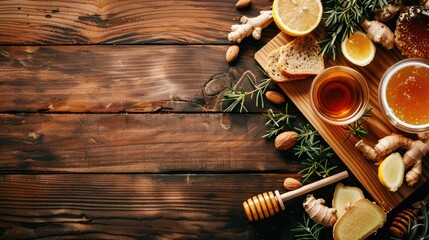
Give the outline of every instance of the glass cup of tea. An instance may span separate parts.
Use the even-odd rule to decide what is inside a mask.
[[[385,116],[393,126],[403,131],[411,133],[420,133],[429,131],[429,60],[414,58],[409,58],[400,61],[391,66],[383,75],[380,82],[378,95],[380,108]]]
[[[342,66],[335,66],[327,68],[316,76],[311,85],[310,94],[310,102],[313,110],[319,118],[328,123],[335,125],[347,125],[357,120],[365,113],[369,100],[369,87],[364,77],[358,72],[350,67]]]

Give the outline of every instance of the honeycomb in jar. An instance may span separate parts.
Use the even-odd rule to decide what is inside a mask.
[[[421,6],[408,6],[403,9],[400,14],[398,18],[395,33],[395,44],[397,48],[401,51],[402,55],[409,57],[416,57],[429,59],[429,10]]]

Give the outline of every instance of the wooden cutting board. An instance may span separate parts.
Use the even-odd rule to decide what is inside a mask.
[[[363,158],[359,151],[355,149],[354,145],[360,139],[350,138],[345,144],[343,141],[349,133],[344,130],[342,126],[336,126],[328,124],[319,119],[310,106],[309,93],[311,83],[314,78],[306,78],[308,79],[288,82],[279,85],[280,87],[294,103],[305,116],[312,125],[316,128],[327,143],[331,146],[335,152],[348,168],[360,182],[375,201],[386,211],[390,211],[405,199],[428,179],[429,165],[426,157],[424,164],[423,175],[417,185],[413,187],[408,187],[405,182],[397,192],[389,192],[385,187],[380,184],[377,174],[377,166]],[[368,107],[372,108],[371,115],[365,128],[369,131],[369,135],[363,140],[373,146],[381,138],[394,132],[399,132],[385,119],[380,110],[378,104],[378,88],[379,80],[387,68],[403,58],[397,49],[391,50],[387,50],[378,45],[375,59],[367,67],[359,67],[352,64],[343,58],[337,61],[325,61],[325,67],[337,65],[343,65],[351,67],[360,72],[367,80],[370,90],[370,99]],[[256,61],[265,69],[269,53],[294,39],[284,33],[280,33],[269,42],[255,54]],[[320,41],[323,36],[323,32],[319,29],[313,35]]]

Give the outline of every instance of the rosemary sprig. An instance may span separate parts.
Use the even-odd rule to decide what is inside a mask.
[[[235,109],[237,105],[240,105],[240,110],[238,111],[242,112],[244,109],[246,112],[248,111],[246,107],[245,106],[245,102],[247,94],[243,89],[238,90],[230,89],[224,93],[224,98],[220,101],[223,102],[230,102],[228,106],[224,110],[224,112],[231,112]]]
[[[325,147],[321,145],[313,150],[315,155],[318,154],[317,157],[310,158],[306,158],[302,163],[304,165],[304,169],[297,173],[299,174],[303,174],[302,179],[303,177],[303,179],[302,183],[306,182],[309,178],[315,174],[320,177],[323,178],[330,176],[331,171],[337,168],[339,166],[330,166],[329,163],[329,159],[334,156],[333,155],[332,148],[330,147]]]
[[[319,146],[318,145],[320,141],[299,141],[299,144],[294,147],[295,153],[298,157],[299,158],[301,158],[301,155],[305,153],[309,158],[310,159],[315,159],[315,156],[318,151]]]
[[[362,30],[360,24],[367,18],[371,17],[375,8],[381,8],[389,3],[385,0],[324,0],[323,2],[325,19],[325,32],[329,35],[326,39],[319,42],[321,49],[321,54],[326,56],[335,60],[338,49],[338,45],[343,41],[352,33],[358,30]]]
[[[291,118],[295,118],[297,117],[288,113],[288,104],[286,104],[284,113],[276,113],[271,109],[269,109],[265,115],[268,119],[268,120],[265,125],[270,126],[270,129],[265,132],[267,133],[261,137],[265,138],[269,138],[277,135],[280,131],[284,129],[285,126],[291,127],[290,124],[290,120]]]
[[[354,123],[350,124],[349,123],[347,127],[344,127],[345,130],[349,132],[347,136],[344,140],[343,142],[345,142],[352,136],[354,136],[361,139],[368,135],[368,132],[363,125],[371,116],[370,111],[371,113],[372,108],[366,110],[361,119],[356,120]]]
[[[320,136],[320,135],[311,125],[307,124],[303,126],[300,127],[302,128],[295,128],[299,133],[298,141],[311,142],[313,142],[315,137]]]
[[[264,106],[264,94],[266,91],[268,86],[271,82],[271,78],[267,78],[263,79],[258,83],[247,74],[247,77],[254,89],[250,91],[245,91],[242,89],[237,90],[230,88],[224,93],[224,97],[220,102],[227,102],[228,106],[222,111],[227,112],[232,112],[237,106],[241,106],[239,109],[240,113],[244,111],[248,111],[245,105],[246,99],[249,95],[252,100],[255,94],[256,96],[256,106],[259,107],[260,102],[262,109]]]
[[[305,214],[303,214],[303,223],[298,223],[298,227],[293,229],[291,229],[291,231],[296,233],[295,238],[297,240],[318,240],[321,230],[325,227],[321,225],[313,222],[312,226],[310,223],[310,218]]]
[[[302,163],[304,167],[298,174],[303,174],[303,179],[302,183],[308,180],[311,176],[316,175],[320,177],[324,178],[330,175],[331,171],[338,167],[337,165],[331,166],[329,160],[334,157],[334,154],[331,147],[327,147],[321,144],[316,138],[320,134],[310,125],[308,124],[300,128],[294,128],[298,131],[299,135],[298,139],[299,143],[294,148],[296,155],[300,158],[304,155],[305,157]]]

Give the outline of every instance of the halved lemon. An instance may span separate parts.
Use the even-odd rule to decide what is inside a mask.
[[[359,66],[365,66],[369,64],[374,58],[376,50],[374,43],[368,38],[366,34],[360,31],[355,31],[354,33],[350,34],[350,36],[342,42],[341,47],[342,52],[346,59],[352,63]]]
[[[323,12],[323,8],[320,0],[274,0],[272,10],[274,20],[277,26],[284,32],[289,35],[294,36],[302,36],[307,34],[314,30],[317,27],[321,20]]]
[[[404,177],[405,165],[402,158],[400,154],[396,152],[391,154],[385,159],[380,163],[378,171],[378,176],[381,184],[388,188],[389,191],[396,192],[398,188],[402,185]]]

